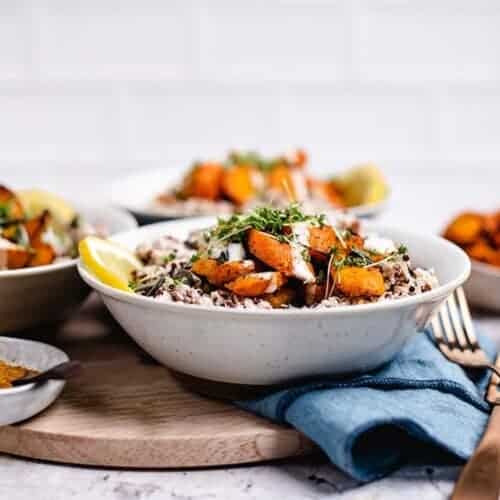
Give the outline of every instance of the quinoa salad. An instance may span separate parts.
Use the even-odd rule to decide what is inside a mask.
[[[0,271],[42,266],[74,259],[78,256],[78,242],[87,236],[92,235],[106,236],[104,228],[95,227],[87,222],[68,205],[64,204],[64,217],[55,210],[37,207],[36,212],[26,205],[26,196],[23,200],[22,194],[13,192],[5,186],[0,185]],[[42,204],[49,197],[53,201],[55,195],[37,192],[37,200]],[[60,209],[63,200],[56,199]]]
[[[385,197],[387,189],[382,175],[374,165],[358,166],[340,176],[322,179],[313,176],[308,170],[308,156],[304,150],[296,150],[286,154],[267,158],[255,152],[232,151],[223,161],[203,161],[195,162],[178,185],[166,189],[152,200],[150,209],[156,213],[169,216],[218,215],[237,213],[245,213],[259,206],[265,205],[283,208],[287,206],[290,199],[300,202],[304,211],[308,213],[315,213],[343,209],[363,204],[376,202]]]
[[[323,215],[307,215],[299,204],[294,203],[285,208],[259,207],[245,214],[220,218],[215,226],[194,232],[184,241],[169,235],[139,245],[135,253],[144,266],[131,274],[130,286],[133,292],[159,301],[242,309],[278,309],[309,308],[320,309],[393,300],[423,293],[436,287],[438,282],[433,270],[420,268],[413,265],[407,248],[401,243],[373,234],[364,234],[358,221],[353,219],[332,220]]]

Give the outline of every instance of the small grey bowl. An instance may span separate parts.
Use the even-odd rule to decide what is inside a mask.
[[[8,425],[25,420],[41,412],[55,401],[65,386],[65,381],[51,380],[45,382],[26,385],[12,388],[0,389],[0,425]],[[5,337],[0,337],[0,360],[13,364],[39,371],[45,371],[58,364],[69,360],[68,356],[61,350],[47,344],[39,342]]]

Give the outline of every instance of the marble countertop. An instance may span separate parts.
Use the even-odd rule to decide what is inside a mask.
[[[352,500],[363,499],[380,499],[389,500],[398,498],[440,500],[447,498],[459,471],[458,467],[409,466],[382,480],[362,486],[346,476],[321,457],[309,457],[259,465],[230,467],[217,469],[182,471],[131,471],[58,465],[0,455],[0,497],[12,500],[36,500],[99,499],[106,500],[161,499],[187,500],[281,498],[292,500],[339,498]],[[465,205],[475,207],[498,207],[498,198],[490,186],[499,184],[500,173],[492,170],[479,179],[476,172],[464,168],[460,171],[437,173],[431,170],[406,171],[393,175],[394,192],[390,208],[381,218],[383,223],[396,225],[411,224],[415,229],[436,232],[454,212]],[[44,187],[55,189],[79,201],[104,202],[110,179],[116,172],[103,173],[97,169],[75,179],[71,172],[60,173],[52,179],[44,171],[39,174]],[[500,317],[481,313],[476,319],[483,331],[491,335],[500,343]],[[3,181],[13,185],[38,185],[37,173],[31,172],[28,180],[23,173],[11,172]]]

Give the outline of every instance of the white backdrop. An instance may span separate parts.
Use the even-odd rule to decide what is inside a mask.
[[[390,175],[423,177],[433,174],[453,182],[456,175],[470,175],[470,183],[500,181],[500,2],[496,0],[291,0],[219,1],[121,0],[0,0],[0,180],[19,183],[41,183],[68,191],[67,177],[71,177],[73,190],[83,196],[78,183],[91,177],[111,179],[120,171],[151,167],[182,168],[194,157],[222,155],[229,147],[256,148],[271,152],[301,145],[310,151],[314,168],[325,173],[364,159],[378,162]],[[98,181],[95,190],[105,193],[107,188]]]

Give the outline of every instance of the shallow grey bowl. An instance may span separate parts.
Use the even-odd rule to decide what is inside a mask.
[[[50,380],[46,382],[31,384],[14,388],[0,389],[0,425],[8,425],[25,420],[41,412],[55,401],[65,386],[65,381]],[[33,341],[4,337],[0,337],[0,360],[13,364],[39,371],[44,371],[58,364],[70,360],[63,351],[44,343]]]

